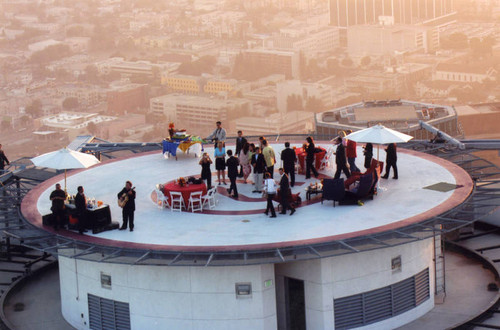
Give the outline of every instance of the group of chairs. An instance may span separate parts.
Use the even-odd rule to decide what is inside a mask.
[[[350,178],[344,181],[344,178],[334,179],[323,179],[323,190],[321,202],[323,203],[323,200],[332,200],[334,208],[337,201],[339,205],[354,204],[364,199],[373,199],[373,197],[377,192],[377,186],[384,163],[373,159],[372,160],[371,166],[365,173],[353,173]]]
[[[190,193],[187,206],[181,192],[169,192],[170,198],[167,197],[160,188],[158,184],[155,190],[157,198],[157,204],[160,209],[168,208],[172,211],[182,212],[184,209],[192,212],[196,212],[198,211],[202,212],[204,208],[214,209],[217,203],[216,194],[217,194],[216,187],[212,187],[212,188],[208,190],[206,195],[203,195],[201,191],[194,192]]]

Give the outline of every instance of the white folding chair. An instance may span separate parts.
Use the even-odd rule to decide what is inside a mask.
[[[156,194],[157,198],[157,204],[158,208],[162,209],[166,208],[170,208],[170,203],[169,205],[168,199],[163,193],[160,189],[155,189]]]
[[[332,158],[334,150],[333,147],[329,147],[325,155],[321,161],[320,168],[322,170],[330,167],[333,165]]]
[[[182,212],[182,209],[185,208],[185,205],[182,193],[178,192],[170,192],[170,206],[171,211],[177,211]]]
[[[190,194],[189,201],[189,207],[193,213],[196,211],[203,211],[202,191],[196,191],[198,192],[193,192]]]
[[[209,189],[206,195],[202,196],[203,204],[203,205],[208,204],[208,208],[211,209],[215,208],[216,204],[216,194],[217,192],[216,187],[211,187],[213,188]]]

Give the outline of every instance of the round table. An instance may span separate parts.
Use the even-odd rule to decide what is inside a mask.
[[[295,151],[298,160],[299,166],[298,174],[305,174],[305,159],[307,154],[306,153],[303,149],[304,148],[296,148]],[[318,171],[321,167],[321,163],[326,154],[326,149],[325,149],[321,147],[315,147],[321,150],[320,152],[316,152],[315,155],[315,167]]]
[[[165,184],[163,190],[164,195],[168,198],[170,203],[170,192],[180,192],[184,200],[185,206],[187,207],[189,202],[189,198],[191,193],[201,191],[202,195],[206,195],[207,191],[206,185],[205,183],[197,184],[187,183],[186,185],[182,186],[179,185],[176,180]]]

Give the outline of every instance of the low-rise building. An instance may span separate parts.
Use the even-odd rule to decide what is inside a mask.
[[[135,112],[139,109],[144,109],[148,107],[149,91],[148,85],[142,84],[127,84],[125,85],[117,86],[108,91],[106,96],[107,102],[107,112],[110,114],[123,115],[131,112]]]
[[[96,86],[86,85],[64,85],[56,88],[56,96],[63,98],[68,98],[70,97],[78,99],[78,104],[84,106],[89,106],[97,104],[101,101],[102,90]]]
[[[247,135],[285,134],[298,134],[311,132],[314,128],[314,114],[310,112],[300,111],[293,111],[286,114],[278,113],[274,113],[263,118],[261,117],[255,117],[249,116],[238,118],[234,122],[235,131],[242,130]]]
[[[435,71],[433,75],[433,80],[437,80],[454,82],[467,83],[473,83],[471,82],[482,83],[487,79],[489,80],[496,81],[497,70],[490,66],[482,66],[462,64],[441,63],[436,66]]]

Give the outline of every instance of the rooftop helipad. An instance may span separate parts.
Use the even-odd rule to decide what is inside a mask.
[[[92,168],[68,173],[68,192],[74,194],[77,186],[84,185],[86,197],[94,197],[110,205],[113,220],[121,222],[121,210],[116,203],[116,195],[123,187],[126,180],[131,180],[137,190],[134,232],[116,230],[81,236],[74,232],[60,230],[58,234],[88,242],[119,247],[177,251],[226,251],[258,249],[320,243],[377,233],[404,227],[436,216],[462,203],[472,191],[473,184],[468,174],[458,166],[436,157],[399,148],[398,157],[399,180],[381,180],[378,195],[372,200],[367,200],[363,206],[338,206],[334,208],[330,200],[321,205],[319,195],[310,202],[306,202],[304,187],[316,181],[297,174],[293,193],[300,192],[303,200],[302,205],[293,216],[278,214],[278,218],[270,218],[263,214],[266,202],[257,194],[252,193],[253,185],[238,182],[239,201],[228,197],[224,190],[229,186],[219,186],[218,203],[215,209],[201,213],[179,212],[158,209],[152,197],[155,185],[184,177],[200,174],[201,168],[193,154],[180,154],[178,158],[165,159],[160,152],[145,153],[132,157],[105,162]],[[42,226],[41,216],[50,213],[50,204],[49,196],[56,182],[64,182],[64,174],[45,182],[31,191],[24,200],[22,206],[23,215],[35,225],[52,232],[52,228]],[[325,176],[333,176],[335,170],[335,166],[319,172]],[[282,144],[272,145],[278,156],[282,149]],[[381,147],[380,159],[385,161],[385,153]],[[361,167],[363,160],[359,156],[356,164]],[[213,184],[217,177],[213,166]],[[209,154],[213,155],[213,148],[206,148]],[[438,189],[424,189],[435,184]],[[330,144],[318,144],[328,149]],[[362,155],[362,149],[358,146],[358,155]],[[456,185],[456,189],[445,189]],[[276,171],[275,180],[280,175]]]

